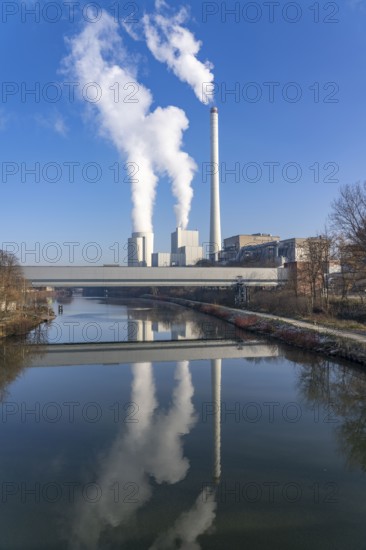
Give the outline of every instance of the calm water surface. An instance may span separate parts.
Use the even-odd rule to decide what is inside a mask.
[[[179,307],[140,301],[118,304],[77,297],[64,304],[64,312],[49,326],[34,332],[29,339],[36,343],[8,342],[0,346],[1,448],[0,455],[1,481],[0,550],[106,549],[195,550],[248,548],[253,549],[366,549],[366,376],[360,369],[248,336],[241,336],[221,322]]]

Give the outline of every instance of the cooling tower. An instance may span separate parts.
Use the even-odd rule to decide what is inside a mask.
[[[154,240],[154,234],[149,232],[134,232],[131,238],[128,239],[128,266],[144,266],[151,267],[152,263],[153,244]]]

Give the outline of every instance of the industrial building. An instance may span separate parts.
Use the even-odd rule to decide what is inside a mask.
[[[279,237],[275,237],[268,235],[262,235],[258,234],[258,240],[262,237],[267,238],[268,240],[254,244],[252,243],[242,246],[236,256],[236,261],[241,262],[248,260],[248,262],[253,261],[265,264],[271,261],[278,267],[287,263],[306,261],[306,257],[305,244],[307,240],[306,238],[292,238],[283,240],[279,240]]]
[[[258,245],[275,241],[276,242],[280,240],[280,236],[274,236],[270,234],[260,233],[256,233],[252,234],[243,234],[234,236],[224,239],[224,247],[220,254],[221,261],[231,261],[236,260],[238,255],[240,251],[243,247],[252,246],[254,247]]]
[[[272,236],[270,241],[256,244],[248,244],[241,247],[235,258],[238,262],[248,261],[248,263],[255,261],[257,263],[265,265],[269,261],[273,262],[275,266],[281,266],[292,263],[308,261],[308,256],[306,243],[309,239],[305,238],[293,238],[281,240],[277,237]],[[320,238],[318,237],[310,238],[310,239],[317,240]],[[271,236],[263,236],[267,237]]]
[[[199,260],[203,258],[203,250],[202,246],[199,246],[199,232],[196,230],[184,230],[178,227],[175,232],[171,234],[171,252],[172,256],[177,255],[182,258],[183,264],[179,265],[194,265]]]
[[[172,262],[172,254],[168,252],[157,252],[152,254],[152,267],[167,267],[171,266]]]
[[[155,267],[186,266],[195,265],[197,261],[203,259],[203,247],[199,245],[199,232],[196,230],[185,230],[178,228],[171,235],[171,252],[153,252],[153,247],[154,237],[153,233],[136,232],[132,234],[132,237],[128,239],[128,266],[133,267]]]
[[[175,266],[190,266],[195,265],[197,261],[203,259],[203,247],[199,245],[199,232],[196,230],[185,230],[181,228],[177,228],[176,231],[171,234],[171,253],[161,253],[157,252],[152,254],[152,267]]]

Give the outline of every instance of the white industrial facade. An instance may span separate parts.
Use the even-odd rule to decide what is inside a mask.
[[[171,255],[170,253],[162,252],[157,252],[152,254],[152,267],[169,267],[171,264]]]
[[[181,247],[199,247],[199,232],[196,230],[184,230],[181,228],[177,228],[176,231],[171,234],[171,253],[178,253]]]
[[[185,230],[181,228],[177,228],[176,231],[171,234],[171,255],[177,255],[178,261],[175,265],[186,266],[190,266],[195,265],[197,261],[203,258],[203,248],[199,244],[199,232],[196,230]]]
[[[181,228],[177,228],[176,231],[171,234],[171,253],[157,252],[152,254],[152,267],[166,267],[168,266],[175,267],[195,266],[196,262],[203,258],[203,247],[199,245],[199,232],[196,230],[185,230]]]

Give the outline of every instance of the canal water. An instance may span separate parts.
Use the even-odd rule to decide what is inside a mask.
[[[8,341],[0,346],[1,449],[0,453],[1,483],[0,550],[135,550],[282,549],[361,550],[366,548],[366,374],[348,363],[341,363],[238,332],[220,321],[176,306],[139,300],[122,303],[75,296],[63,304],[63,314],[31,334],[26,342]]]

